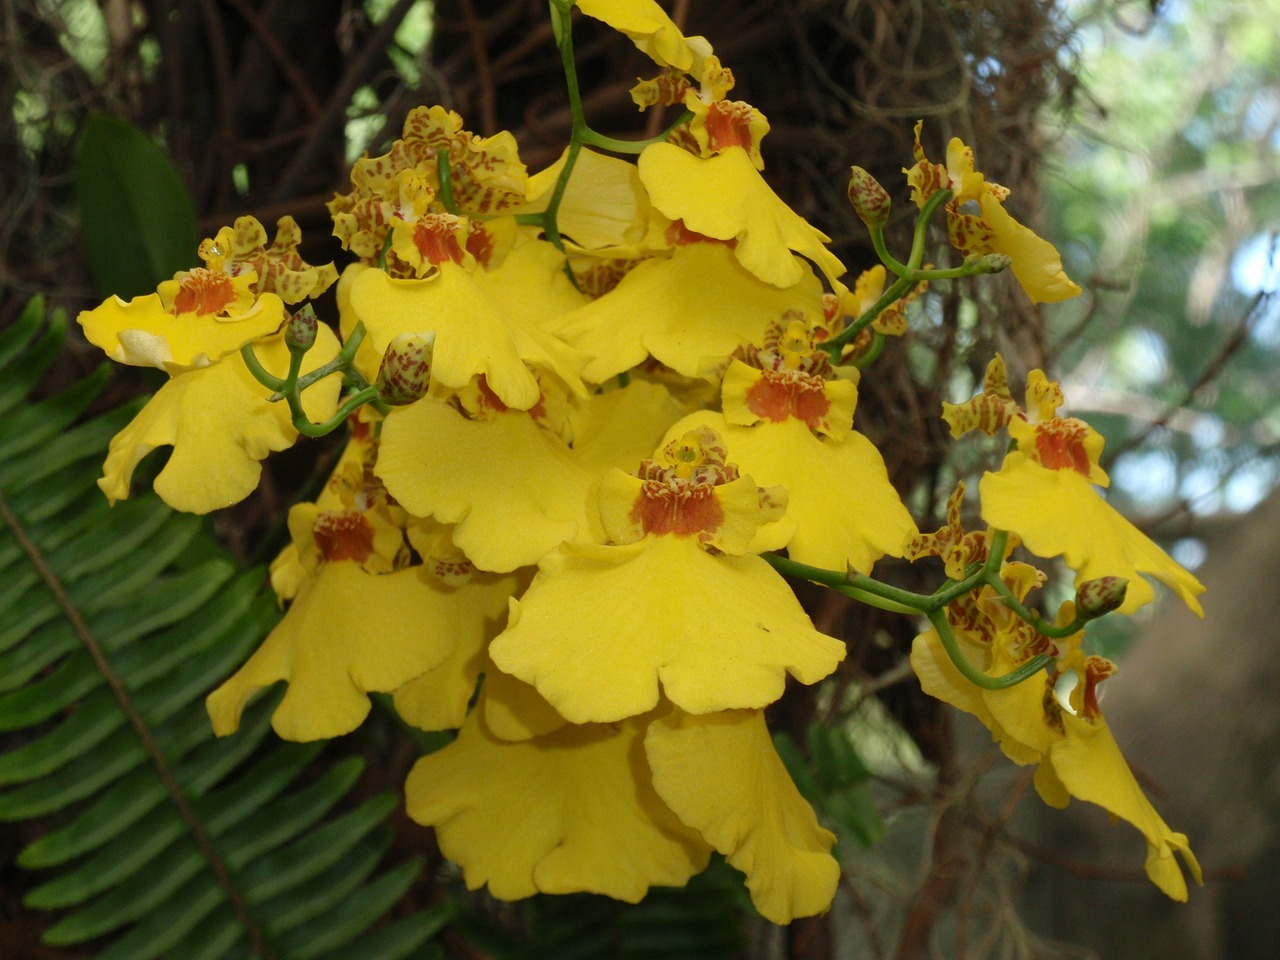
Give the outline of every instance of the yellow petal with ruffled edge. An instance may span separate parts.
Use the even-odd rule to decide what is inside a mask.
[[[642,362],[649,355],[689,378],[703,375],[707,358],[723,359],[744,343],[761,341],[769,324],[776,321],[788,310],[800,311],[806,318],[821,319],[822,286],[806,263],[786,253],[796,269],[796,282],[784,289],[768,285],[744,269],[729,248],[722,244],[695,243],[676,248],[668,259],[645,260],[626,275],[614,290],[597,300],[564,316],[554,329],[562,338],[593,357],[582,373],[591,382],[603,382]]]
[[[1186,835],[1172,831],[1155,810],[1137,783],[1105,721],[1091,721],[1064,713],[1065,736],[1052,747],[1049,758],[1055,773],[1071,795],[1104,808],[1111,814],[1132,824],[1143,834],[1147,843],[1146,872],[1153,883],[1172,899],[1185,902],[1188,896],[1187,884],[1175,855],[1180,855],[1197,883],[1202,883],[1201,869],[1189,845]]]
[[[687,73],[694,66],[694,55],[680,29],[655,0],[578,0],[576,6],[583,14],[603,22],[628,36],[640,50],[661,66],[671,66]]]
[[[399,334],[435,332],[431,379],[454,390],[464,388],[473,377],[483,374],[494,393],[509,407],[525,410],[537,404],[542,392],[525,362],[551,372],[574,390],[586,392],[576,371],[586,360],[549,334],[513,318],[464,268],[449,262],[439,265],[437,276],[421,279],[393,279],[381,270],[369,269],[357,274],[350,287],[350,303],[355,316],[363,322],[376,350],[381,354]],[[535,300],[541,293],[537,287],[522,289],[524,297]]]
[[[583,148],[579,153],[557,212],[556,224],[561,235],[570,238],[582,249],[592,250],[638,244],[644,239],[648,226],[650,205],[633,163]],[[555,163],[529,179],[529,204],[516,212],[544,212],[566,161],[567,151]]]
[[[563,727],[567,722],[533,687],[501,671],[490,661],[487,666],[484,682],[485,695],[481,706],[485,728],[496,738],[507,741],[521,741],[545,735]]]
[[[565,255],[549,243],[541,240],[527,240],[512,248],[498,269],[476,270],[471,281],[494,302],[513,327],[513,337],[522,357],[540,350],[563,359],[575,373],[579,373],[588,359],[547,333],[560,316],[587,303],[587,298],[574,287],[564,272]],[[543,369],[552,369],[544,363],[532,361]]]
[[[1006,255],[1013,259],[1010,268],[1018,282],[1033,302],[1059,302],[1079,295],[1082,289],[1066,275],[1059,253],[1053,245],[1013,218],[996,198],[987,193],[980,198],[983,218],[993,235],[988,244],[992,252]]]
[[[914,638],[910,655],[911,665],[925,693],[975,717],[991,732],[992,738],[1012,762],[1024,765],[1042,762],[1049,741],[1044,738],[1050,733],[1043,722],[1041,698],[1043,693],[1043,675],[1039,674],[1009,690],[998,692],[1003,695],[994,701],[999,717],[989,705],[988,694],[961,674],[946,651],[936,631],[930,630]],[[990,659],[990,646],[972,641],[963,632],[957,631],[957,640],[961,651],[972,664],[983,670]],[[1035,731],[1032,741],[1040,743],[1039,749],[1009,732],[1001,720],[1014,716],[1014,725],[1021,723],[1024,716],[1045,729]],[[1003,675],[1013,668],[1006,666],[999,670],[986,670],[992,675]]]
[[[304,584],[281,622],[246,664],[207,698],[206,705],[216,733],[221,736],[236,732],[245,702],[258,690],[284,679],[289,689],[273,715],[272,726],[283,739],[306,741],[343,735],[358,727],[370,710],[369,692],[388,692],[441,663],[453,648],[460,625],[478,615],[467,594],[438,584],[419,566],[384,575],[368,575],[355,562],[337,561],[321,565],[314,579]]]
[[[733,711],[693,717],[678,710],[651,724],[644,743],[658,794],[685,823],[694,828],[736,868],[746,874],[746,883],[757,910],[768,920],[782,925],[796,918],[824,913],[831,905],[841,872],[830,851],[837,837],[819,825],[813,810],[799,793],[774,748],[761,711]]]
[[[1051,680],[1046,672],[1038,672],[1015,686],[999,690],[980,690],[981,699],[995,722],[989,726],[995,739],[1009,758],[1020,764],[1039,763],[1047,757],[1052,747],[1060,741],[1061,733],[1051,725],[1046,713],[1046,703],[1052,703]],[[990,676],[1006,675],[1017,666],[1006,658],[997,658],[997,664],[987,671]]]
[[[429,399],[392,411],[384,423],[377,472],[391,494],[412,514],[455,524],[454,542],[480,569],[503,572],[534,563],[563,540],[589,535],[592,529],[587,492],[598,480],[575,457],[563,440],[521,410],[506,411],[484,420],[469,420],[450,405]]]
[[[973,150],[959,139],[953,137],[948,144],[946,154],[946,166],[949,183],[955,202],[961,204],[972,201],[978,201],[985,195],[988,188],[984,175],[975,170],[975,159]]]
[[[261,461],[271,452],[290,448],[298,437],[285,404],[268,402],[270,391],[253,378],[239,355],[232,355],[215,365],[179,374],[163,385],[130,423],[112,439],[98,485],[112,502],[129,498],[132,474],[140,461],[158,446],[173,446],[172,454],[153,484],[158,495],[174,509],[201,514],[235,504],[256,489],[261,473]],[[302,393],[304,409],[313,421],[323,421],[334,414],[342,378],[334,374]],[[273,375],[285,376],[290,357],[281,335],[254,345],[258,358]],[[304,374],[333,358],[340,348],[330,329],[320,325],[316,345],[304,356]]]
[[[796,523],[796,532],[787,545],[789,556],[799,562],[829,569],[844,570],[847,564],[866,574],[882,556],[901,556],[908,538],[916,532],[915,524],[890,482],[880,453],[865,437],[853,430],[840,443],[816,437],[803,422],[793,418],[780,422],[763,422],[749,428],[728,423],[722,414],[703,412],[689,416],[668,430],[666,441],[698,426],[708,426],[722,435],[733,462],[762,486],[782,486],[788,491],[787,516]]]
[[[683,410],[666,390],[655,384],[637,381],[622,389],[577,401],[570,419],[576,437],[573,448],[522,411],[502,412],[487,420],[469,420],[448,405],[427,400],[393,411],[384,423],[377,473],[394,497],[413,514],[456,524],[453,541],[482,570],[507,571],[535,563],[564,539],[603,539],[596,496],[601,478],[614,465],[633,469],[654,447],[666,428]]]
[[[114,296],[92,310],[81,312],[77,318],[88,340],[102,349],[113,360],[130,365],[158,367],[173,375],[206,367],[239,350],[243,345],[270,335],[279,329],[284,319],[284,304],[278,296],[268,293],[261,296],[246,310],[230,316],[201,316],[191,313],[176,316],[165,308],[160,294],[149,294],[126,301]],[[226,279],[227,284],[252,285],[256,275]]]
[[[831,239],[806,222],[773,192],[754,165],[745,149],[731,146],[712,158],[698,158],[671,144],[661,143],[648,146],[639,157],[639,173],[655,208],[672,220],[681,219],[691,231],[722,240],[738,240],[733,252],[744,268],[766,283],[781,288],[794,286],[804,278],[804,270],[791,254],[792,250],[815,262],[833,284],[846,271],[842,263],[824,246]]]
[[[642,899],[651,885],[680,886],[705,867],[711,850],[696,833],[683,825],[655,794],[642,752],[643,720],[616,725],[566,726],[542,737],[509,743],[493,737],[484,727],[481,708],[473,711],[452,744],[416,763],[406,782],[406,811],[418,824],[434,826],[443,855],[462,866],[469,890],[487,885],[492,896],[506,901],[543,893],[593,892],[633,903]]]
[[[575,723],[612,721],[646,712],[658,704],[659,684],[672,701],[692,714],[766,705],[781,696],[788,672],[802,683],[813,683],[830,674],[845,653],[843,644],[816,631],[784,580],[757,556],[712,556],[691,539],[673,536],[652,536],[632,545],[611,547],[566,543],[544,559],[532,585],[519,601],[512,601],[508,629],[494,641],[489,654],[501,669],[533,685],[565,717]]]
[[[393,690],[393,703],[397,713],[405,723],[423,730],[434,731],[456,729],[463,723],[475,693],[477,683],[486,661],[486,644],[490,634],[477,643],[476,634],[470,634],[463,642],[459,642],[441,663]]]
[[[351,305],[350,291],[356,277],[364,272],[375,268],[359,261],[347,265],[342,272],[335,287],[335,296],[339,313],[339,331],[343,341],[348,343],[355,328],[360,321]],[[383,355],[374,345],[372,338],[366,335],[359,344],[354,359],[354,367],[370,383],[375,383]]]
[[[603,391],[585,399],[572,396],[568,416],[569,431],[575,453],[598,477],[614,466],[629,471],[635,470],[642,459],[650,457],[670,425],[699,405],[698,401],[676,396],[667,385],[653,381],[634,380],[624,388]]]
[[[930,630],[916,636],[911,647],[910,662],[923,691],[928,695],[974,716],[993,733],[993,739],[998,739],[996,722],[982,700],[980,689],[962,676],[946,652],[936,631]],[[957,638],[963,651],[975,665],[981,665],[988,656],[987,648],[969,641],[962,633]],[[1037,753],[1023,759],[1013,758],[1018,762],[1036,762],[1041,758]]]
[[[1016,532],[1027,549],[1038,556],[1049,558],[1062,555],[1068,567],[1076,571],[1076,584],[1107,575],[1128,579],[1127,596],[1119,612],[1130,613],[1154,599],[1153,587],[1140,573],[1156,578],[1174,591],[1196,615],[1204,615],[1197,597],[1205,589],[1201,583],[1106,502],[1084,476],[1071,469],[1048,470],[1016,451],[1009,453],[1000,472],[985,474],[979,484],[982,518],[992,526]]]
[[[474,695],[479,674],[486,667],[488,643],[505,627],[508,602],[528,581],[528,576],[490,574],[475,572],[463,583],[455,587],[439,587],[455,591],[458,614],[453,620],[436,620],[436,629],[448,629],[453,635],[453,645],[448,655],[438,664],[393,690],[395,710],[406,723],[424,730],[455,729],[462,724]]]

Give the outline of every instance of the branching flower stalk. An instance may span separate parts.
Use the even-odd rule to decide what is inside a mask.
[[[156,445],[175,448],[155,487],[175,508],[204,513],[249,496],[268,452],[348,426],[347,447],[320,494],[288,511],[289,545],[271,566],[272,585],[288,611],[261,649],[207,698],[215,732],[235,734],[248,699],[278,681],[290,687],[272,719],[280,736],[304,741],[346,734],[364,722],[373,692],[387,693],[406,724],[458,735],[416,764],[406,783],[407,814],[436,830],[442,852],[499,899],[588,890],[635,902],[653,885],[681,886],[717,853],[743,872],[756,910],[777,924],[828,910],[839,878],[834,841],[778,760],[763,716],[788,681],[821,683],[846,655],[844,644],[817,631],[784,577],[808,580],[919,624],[910,659],[926,692],[978,716],[1015,762],[1039,764],[1036,787],[1055,806],[1073,792],[1137,826],[1148,846],[1147,875],[1176,900],[1200,871],[1185,836],[1171,830],[1143,797],[1097,709],[1096,686],[1114,667],[1084,651],[1086,624],[1102,615],[1134,613],[1162,582],[1198,614],[1201,585],[1099,497],[1101,438],[1085,422],[1059,414],[1063,394],[1040,370],[1029,373],[1025,404],[1013,399],[1002,358],[991,360],[979,395],[942,410],[953,435],[1007,433],[1008,453],[978,484],[982,530],[966,529],[959,484],[940,530],[922,533],[892,485],[880,450],[854,426],[860,376],[871,376],[887,337],[908,333],[910,303],[932,283],[1009,271],[1031,299],[1049,303],[1078,294],[1055,249],[1003,209],[1010,192],[977,172],[972,149],[953,138],[944,165],[929,160],[917,136],[907,181],[919,213],[905,262],[887,250],[888,191],[855,166],[847,192],[882,262],[852,279],[816,230],[774,195],[762,175],[767,120],[748,103],[726,99],[735,82],[704,37],[687,37],[651,0],[552,0],[550,10],[574,122],[560,163],[530,175],[509,132],[481,139],[443,107],[416,107],[388,154],[355,162],[351,190],[330,202],[335,234],[352,256],[339,287],[337,334],[308,304],[338,278],[336,267],[305,264],[290,220],[270,247],[258,221],[244,217],[200,246],[202,263],[129,304],[114,298],[79,317],[87,337],[118,361],[161,367],[171,379],[113,442],[100,484],[113,501],[129,496],[133,468]],[[675,108],[679,118],[662,136],[628,143],[595,133],[585,121],[572,44],[573,8],[629,38],[660,72],[631,91],[638,106]],[[931,594],[917,594],[871,575],[882,557],[941,561],[946,578]],[[1075,577],[1076,598],[1047,617],[1028,596],[1048,579],[1033,562],[1059,557]],[[960,266],[925,266],[930,225],[942,214]],[[1066,674],[1078,680],[1068,698],[1057,693]]]

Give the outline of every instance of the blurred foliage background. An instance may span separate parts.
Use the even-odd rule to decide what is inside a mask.
[[[773,188],[828,235],[855,272],[875,259],[843,196],[850,162],[872,170],[896,198],[890,248],[911,227],[901,168],[910,162],[911,126],[922,117],[930,157],[956,134],[975,146],[979,169],[1014,190],[1009,209],[1056,241],[1086,296],[1049,310],[1034,307],[1004,279],[931,291],[909,336],[891,346],[863,387],[858,424],[883,447],[892,476],[930,530],[954,481],[988,462],[953,452],[936,412],[941,400],[967,398],[995,348],[1009,359],[1015,385],[1035,365],[1062,378],[1070,406],[1106,434],[1114,501],[1194,568],[1204,560],[1203,536],[1264,500],[1275,480],[1280,418],[1275,387],[1280,311],[1274,301],[1280,205],[1275,173],[1280,135],[1280,0],[1060,0],[679,0],[667,6],[689,34],[705,34],[740,81],[734,95],[758,105],[773,124],[763,150]],[[287,212],[300,222],[308,262],[343,261],[324,207],[362,151],[384,152],[409,107],[436,102],[460,111],[477,134],[512,129],[531,170],[552,162],[563,146],[570,121],[544,3],[534,0],[6,0],[1,6],[0,145],[0,329],[13,323],[36,293],[73,314],[108,295],[145,291],[104,284],[94,251],[120,251],[125,224],[84,222],[76,172],[95,162],[83,136],[91,116],[104,113],[142,130],[173,164],[187,198],[133,215],[170,223],[188,216],[198,237],[248,212],[268,224]],[[800,588],[820,627],[849,641],[850,655],[834,685],[790,694],[772,719],[797,780],[840,831],[848,879],[837,912],[781,931],[747,923],[723,956],[834,958],[856,948],[871,957],[1080,955],[1059,931],[1019,920],[1017,878],[1032,861],[1088,872],[1009,832],[1025,778],[979,797],[983,769],[960,751],[950,715],[919,692],[904,665],[914,625]],[[399,822],[394,850],[428,864],[407,901],[465,900],[472,913],[446,929],[438,946],[447,957],[570,956],[568,936],[589,956],[580,925],[594,915],[614,933],[649,922],[611,905],[505,907],[461,892],[424,831]],[[622,137],[656,133],[663,118],[637,115],[625,93],[645,66],[625,40],[585,23],[578,45],[588,115],[597,130]],[[260,493],[217,521],[216,533],[241,559],[269,559],[279,544],[279,518],[327,449],[322,443],[272,459]],[[383,714],[316,760],[327,765],[352,752],[368,759],[361,790],[397,789],[421,745]],[[30,876],[4,867],[4,923],[37,957],[92,955],[33,946],[48,917],[21,906]],[[41,390],[54,393],[97,365],[97,352],[73,342]],[[118,373],[96,408],[106,410],[156,385],[143,372]],[[678,913],[728,896],[714,874],[700,893],[667,906]],[[1116,629],[1092,637],[1103,652],[1121,651],[1132,638]],[[4,840],[3,862],[38,832],[27,825]],[[908,568],[890,573],[918,587]]]

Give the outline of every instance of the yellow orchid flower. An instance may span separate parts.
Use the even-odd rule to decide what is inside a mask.
[[[491,390],[509,408],[530,409],[542,396],[536,377],[528,365],[552,374],[576,392],[586,394],[579,373],[588,359],[545,330],[534,318],[563,308],[565,302],[582,302],[562,273],[550,267],[547,258],[536,253],[545,249],[561,265],[564,257],[543,241],[531,241],[517,249],[533,251],[532,256],[511,257],[491,273],[475,265],[459,241],[458,219],[444,213],[414,225],[412,244],[435,269],[433,273],[420,279],[397,279],[376,268],[354,273],[348,292],[351,318],[362,321],[378,356],[401,334],[435,335],[430,379],[446,388],[462,389],[476,376],[484,375]],[[418,242],[419,231],[432,233],[431,241]]]
[[[983,393],[963,404],[944,404],[944,418],[951,424],[953,437],[975,429],[991,434],[1003,426],[1018,445],[1006,455],[1000,471],[983,475],[979,487],[983,519],[994,527],[1015,532],[1029,551],[1045,558],[1062,555],[1066,564],[1076,572],[1076,584],[1110,575],[1130,581],[1120,613],[1131,613],[1154,598],[1154,590],[1141,573],[1167,584],[1198,616],[1203,612],[1197,597],[1205,589],[1199,581],[1100,497],[1094,485],[1105,486],[1109,481],[1097,462],[1104,439],[1082,420],[1056,415],[1063,398],[1059,385],[1037,370],[1028,375],[1027,412],[1020,410],[1008,391],[1003,359],[997,355],[986,370]]]
[[[878,264],[859,274],[852,289],[826,296],[836,301],[825,311],[829,321],[840,320],[841,326],[833,328],[832,333],[838,333],[845,322],[843,318],[860,318],[879,300],[885,289],[887,276],[885,266]],[[881,311],[871,323],[871,330],[886,336],[902,336],[909,329],[906,314],[907,306],[928,289],[928,281],[921,281],[908,294],[892,303]]]
[[[284,679],[290,687],[273,715],[273,726],[283,738],[303,741],[342,735],[361,725],[370,708],[367,692],[392,690],[440,663],[452,649],[455,631],[470,613],[464,596],[431,579],[425,566],[408,567],[402,530],[376,511],[325,511],[312,504],[298,504],[289,513],[290,534],[306,571],[284,618],[240,670],[207,697],[207,706],[216,734],[235,733],[246,702],[256,691]]]
[[[587,149],[581,149],[557,210],[557,228],[562,235],[572,239],[581,249],[596,250],[639,244],[644,238],[650,217],[650,205],[634,164]],[[528,179],[529,203],[513,212],[530,213],[545,211],[568,156],[567,149],[555,163]]]
[[[629,37],[640,51],[644,53],[660,66],[674,68],[684,73],[696,72],[700,62],[710,53],[710,45],[701,37],[686,38],[680,29],[655,0],[578,0],[576,7],[584,14],[600,21]]]
[[[284,303],[275,292],[257,292],[259,277],[255,269],[232,273],[236,231],[224,226],[215,237],[203,240],[198,251],[206,266],[180,272],[158,286],[156,293],[140,296],[126,302],[114,296],[92,310],[81,312],[77,318],[88,340],[118,362],[139,366],[154,366],[173,375],[210,366],[249,343],[276,333],[284,321]]]
[[[584,379],[601,383],[643,362],[648,355],[687,377],[706,376],[709,364],[721,363],[740,345],[761,340],[770,323],[791,310],[811,319],[821,316],[821,285],[806,263],[793,257],[801,278],[795,286],[779,289],[761,281],[742,267],[731,248],[725,243],[696,241],[677,244],[670,257],[641,261],[609,293],[560,317],[552,328],[562,339],[592,357],[583,370]]]
[[[388,231],[397,220],[412,224],[426,213],[459,212],[467,217],[485,218],[521,207],[527,200],[528,176],[513,135],[508,130],[484,139],[464,129],[461,115],[439,106],[413,108],[406,117],[401,136],[385,155],[357,160],[351,172],[352,191],[334,196],[328,207],[334,222],[334,234],[344,246],[370,264],[380,258]],[[451,203],[447,210],[440,195],[441,156],[446,159]],[[490,262],[477,247],[486,241],[476,237],[466,247],[484,265]],[[471,230],[483,233],[485,228],[473,226]]]
[[[668,441],[692,429],[709,429],[722,435],[741,468],[763,485],[784,487],[788,494],[787,517],[795,523],[795,533],[786,545],[790,557],[798,562],[841,571],[850,566],[864,574],[884,555],[901,556],[904,542],[916,532],[914,522],[891,483],[879,450],[852,426],[857,400],[856,371],[833,369],[817,344],[823,329],[793,316],[785,323],[774,322],[761,347],[743,347],[731,363],[722,383],[722,413],[703,411],[688,416],[668,430]]]
[[[734,254],[743,267],[764,282],[782,289],[799,283],[805,273],[792,251],[814,261],[833,285],[846,268],[825,246],[831,239],[806,222],[775,194],[760,174],[759,140],[769,128],[762,115],[748,104],[724,101],[706,104],[696,98],[687,98],[698,118],[695,135],[702,155],[696,155],[670,143],[652,144],[641,153],[638,164],[641,179],[655,208],[672,220],[681,220],[689,230],[715,239],[734,242]]]
[[[932,163],[925,156],[920,139],[923,121],[916,123],[914,152],[917,162],[910,168],[905,168],[914,200],[921,207],[934,192],[943,189],[951,190],[953,195],[946,205],[951,243],[967,260],[993,253],[1011,257],[1010,268],[1017,281],[1033,302],[1058,302],[1078,295],[1082,289],[1065,274],[1059,254],[1053,245],[1013,218],[1004,208],[1003,203],[1009,196],[1008,189],[988,181],[976,170],[973,150],[957,137],[948,143],[946,167]],[[977,204],[978,213],[966,212],[968,204]]]
[[[644,461],[637,477],[616,470],[606,476],[601,492],[601,516],[612,546],[566,543],[543,559],[530,589],[512,606],[507,630],[492,643],[490,655],[500,669],[534,685],[562,716],[574,723],[609,722],[646,713],[659,703],[659,687],[681,709],[699,714],[728,709],[762,707],[781,696],[786,674],[810,684],[829,674],[844,655],[843,645],[816,631],[782,578],[752,552],[778,547],[793,529],[778,520],[782,510],[781,491],[763,490],[726,461],[723,446],[711,430],[691,431],[664,447],[661,460]]]
[[[233,227],[232,252],[226,264],[227,271],[236,277],[250,270],[257,275],[257,293],[276,293],[286,304],[293,305],[318,296],[337,280],[338,274],[333,262],[318,267],[306,263],[300,255],[301,232],[293,216],[283,216],[277,221],[275,238],[268,247],[266,231],[258,220],[250,215],[236,218]]]
[[[1004,675],[1037,653],[1057,652],[1056,665],[1006,689],[981,689],[960,674],[933,629],[916,637],[910,660],[926,693],[978,717],[1013,762],[1038,765],[1034,783],[1042,798],[1053,807],[1065,807],[1071,795],[1103,807],[1107,812],[1136,826],[1147,842],[1146,872],[1153,883],[1174,900],[1187,900],[1187,884],[1176,858],[1180,857],[1196,882],[1202,882],[1201,870],[1185,835],[1172,831],[1150,804],[1130,771],[1098,706],[1097,684],[1115,670],[1111,662],[1081,652],[1082,633],[1056,643],[1056,647],[1025,623],[1003,610],[990,588],[984,588],[969,609],[970,620],[956,629],[963,653],[992,677]],[[1069,673],[1075,684],[1067,701],[1061,697],[1059,680]],[[1071,622],[1076,611],[1068,602],[1058,614],[1060,623]],[[1025,586],[1016,592],[1025,596]]]
[[[256,489],[261,473],[261,463],[271,452],[290,448],[298,437],[285,404],[269,402],[270,391],[257,382],[238,353],[225,357],[221,362],[174,375],[155,394],[132,421],[111,440],[99,485],[112,502],[129,498],[133,472],[144,457],[159,446],[172,446],[173,452],[153,483],[157,494],[174,509],[203,514],[235,504]],[[341,377],[333,375],[312,386],[302,395],[303,409],[313,421],[325,420],[336,412]],[[271,374],[284,376],[291,359],[282,333],[254,345],[260,362]],[[308,373],[334,357],[340,348],[333,332],[320,325],[315,346],[305,355],[301,371]]]
[[[916,535],[909,540],[903,554],[905,559],[913,561],[929,555],[943,559],[946,576],[950,579],[959,581],[965,577],[970,564],[979,563],[986,559],[989,550],[988,535],[986,531],[966,532],[961,519],[961,510],[967,487],[964,482],[960,482],[948,498],[946,506],[946,523],[936,532]]]
[[[360,725],[370,708],[367,692],[395,692],[405,720],[425,729],[440,729],[460,722],[475,688],[476,676],[467,665],[491,638],[518,580],[477,572],[451,541],[449,527],[408,517],[371,472],[380,442],[369,424],[356,420],[351,441],[317,502],[298,504],[288,514],[291,542],[272,565],[272,585],[282,601],[292,601],[284,618],[253,656],[206,700],[215,731],[221,736],[236,731],[244,705],[256,691],[284,679],[290,687],[273,717],[273,726],[285,739],[306,740],[342,735]],[[428,689],[435,697],[428,707],[420,697]]]

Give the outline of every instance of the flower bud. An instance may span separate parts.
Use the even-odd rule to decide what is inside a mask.
[[[393,339],[386,349],[378,374],[376,383],[379,399],[390,405],[396,406],[409,404],[421,398],[427,393],[435,333],[404,333]]]
[[[853,165],[848,188],[848,196],[856,214],[869,227],[883,226],[888,221],[891,205],[891,199],[881,184],[867,170]]]
[[[1004,254],[994,253],[988,253],[980,258],[977,262],[979,272],[986,274],[994,274],[1004,271],[1012,262],[1012,258]]]
[[[299,353],[308,351],[316,340],[318,325],[318,321],[311,304],[305,304],[301,309],[292,314],[286,325],[284,336],[286,346],[292,352]]]
[[[1114,576],[1106,576],[1084,582],[1078,587],[1075,602],[1077,615],[1083,619],[1092,620],[1118,609],[1123,603],[1126,595],[1128,579]]]

